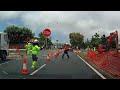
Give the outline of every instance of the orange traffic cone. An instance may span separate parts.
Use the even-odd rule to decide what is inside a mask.
[[[18,48],[18,55],[20,55],[20,50]]]
[[[50,59],[48,55],[47,58],[46,62],[50,62]]]
[[[56,54],[56,57],[58,57],[59,53],[58,51]]]
[[[24,58],[23,66],[22,73],[24,74],[28,74],[28,71],[26,63],[26,58]]]
[[[55,59],[57,57],[57,53],[55,53],[54,56]]]
[[[52,53],[48,53],[48,56],[51,57],[54,55]]]
[[[78,50],[74,51],[77,53],[75,54],[78,54]]]

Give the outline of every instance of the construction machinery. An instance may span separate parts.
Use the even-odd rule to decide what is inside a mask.
[[[117,53],[119,49],[118,46],[118,31],[114,31],[116,32],[109,33],[111,34],[107,37],[106,38],[104,34],[102,39],[101,37],[103,43],[100,45],[99,44],[98,50],[99,52],[103,52],[108,51],[113,49],[116,50]]]
[[[107,46],[108,50],[113,49],[111,48],[116,48],[117,53],[118,51],[118,31],[114,31],[116,32],[110,33],[110,35],[107,40]]]

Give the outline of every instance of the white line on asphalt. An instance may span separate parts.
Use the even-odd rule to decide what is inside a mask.
[[[9,63],[9,60],[8,62],[2,63],[0,65],[7,64],[5,63]]]
[[[81,59],[82,59],[83,62],[85,63],[93,70],[103,79],[108,79],[106,78],[100,73],[89,64],[87,62],[78,55],[77,56]]]
[[[43,65],[32,73],[29,75],[33,75],[45,66],[47,65],[45,64]]]
[[[3,73],[8,74],[7,72],[3,71]]]

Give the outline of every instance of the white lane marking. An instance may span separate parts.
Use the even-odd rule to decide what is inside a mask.
[[[8,74],[7,72],[3,71],[3,73]]]
[[[82,59],[83,62],[85,63],[93,70],[103,79],[108,79],[106,78],[100,73],[89,64],[87,62],[78,55],[77,56],[81,59]]]
[[[29,75],[33,75],[45,66],[47,65],[45,64],[43,65],[32,73]]]
[[[7,64],[5,63],[9,63],[9,60],[8,62],[2,63],[0,65]]]

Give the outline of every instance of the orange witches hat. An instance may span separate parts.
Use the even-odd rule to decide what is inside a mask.
[[[24,58],[23,66],[22,73],[24,74],[28,74],[28,71],[26,63],[26,58]]]
[[[54,55],[55,58],[57,58],[60,53],[58,52],[57,51]]]
[[[52,53],[48,53],[48,56],[51,57],[54,55]]]
[[[76,50],[75,53],[78,54],[78,50]]]
[[[47,58],[46,62],[50,62],[50,59],[48,55]]]

